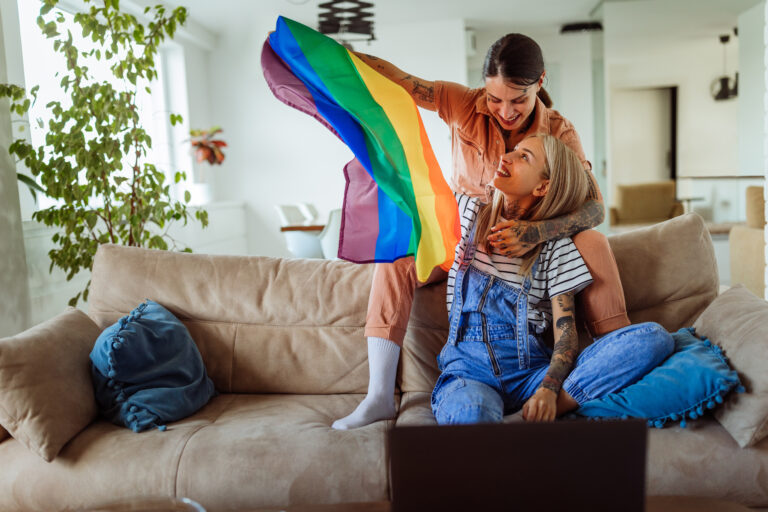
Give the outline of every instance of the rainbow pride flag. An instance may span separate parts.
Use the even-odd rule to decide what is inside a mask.
[[[434,156],[415,102],[402,87],[383,76],[335,41],[304,25],[283,17],[278,17],[276,31],[270,34],[262,53],[262,67],[269,86],[278,99],[314,117],[337,135],[350,147],[356,158],[345,166],[346,185],[338,257],[358,263],[389,262],[410,255],[414,255],[418,279],[424,282],[436,266],[449,270],[460,233],[457,204]]]

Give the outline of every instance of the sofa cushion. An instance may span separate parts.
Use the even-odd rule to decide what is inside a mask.
[[[212,404],[224,401],[228,404],[213,422],[201,429],[189,440],[179,463],[177,482],[177,495],[191,497],[209,510],[243,510],[262,507],[328,503],[380,501],[388,499],[386,439],[387,428],[392,422],[381,421],[361,428],[345,431],[332,430],[329,426],[334,420],[352,412],[364,395],[223,395],[213,399]]]
[[[216,392],[203,364],[200,354],[186,327],[167,310],[155,301],[147,300],[129,314],[102,332],[91,351],[92,375],[100,412],[114,423],[130,428],[137,433],[153,427],[163,427],[167,422],[179,420],[192,414],[208,402]]]
[[[647,477],[646,486],[648,495],[685,495],[717,497],[753,506],[768,507],[768,481],[765,477],[768,472],[768,438],[749,449],[741,449],[726,430],[713,418],[705,418],[690,425],[684,429],[677,426],[669,428],[649,430],[647,462]]]
[[[732,389],[740,385],[736,372],[730,368],[720,348],[695,337],[690,328],[684,328],[673,334],[676,349],[662,364],[653,369],[637,382],[628,386],[622,390],[584,403],[575,413],[587,417],[635,417],[648,419],[648,423],[658,428],[664,427],[667,423],[680,421],[681,426],[686,426],[687,420],[702,417],[705,411],[723,402],[723,397]]]
[[[368,387],[367,348],[363,333],[373,265],[360,265],[338,261],[190,254],[102,244],[95,256],[89,300],[90,315],[103,328],[111,325],[148,297],[162,304],[186,325],[197,345],[210,376],[219,391],[245,393],[364,393]]]
[[[151,430],[138,435],[127,429],[102,420],[95,421],[68,443],[53,462],[48,464],[28,451],[16,439],[0,443],[0,496],[0,510],[7,512],[78,510],[89,510],[99,505],[145,497],[176,496],[176,479],[179,462],[187,442],[201,429],[213,423],[227,405],[227,400],[216,402],[215,398],[194,416],[168,426],[167,431]],[[214,469],[220,472],[232,472],[232,467]],[[208,471],[206,467],[199,470],[204,474]]]
[[[16,439],[48,462],[54,459],[64,445],[91,422],[96,415],[96,405],[89,371],[88,354],[100,331],[91,319],[83,312],[70,307],[61,314],[13,337],[0,339],[0,424]]]
[[[698,316],[717,295],[720,286],[714,249],[709,232],[702,218],[694,212],[651,226],[607,237],[616,258],[625,295],[628,313],[632,323],[655,321],[671,332],[691,325]]]
[[[768,302],[755,296],[741,285],[728,290],[714,300],[695,322],[694,327],[699,334],[708,338],[723,348],[733,367],[738,371],[747,392],[733,396],[726,403],[724,407],[716,411],[715,417],[742,447],[752,446],[768,435],[768,340],[765,335],[768,330]]]

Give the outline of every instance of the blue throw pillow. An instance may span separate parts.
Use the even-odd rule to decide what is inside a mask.
[[[213,383],[207,375],[201,356],[187,329],[174,315],[154,301],[147,300],[116,323],[104,330],[97,340],[90,355],[93,381],[100,412],[114,423],[128,427],[136,433],[154,427],[165,429],[164,423],[178,420],[191,415],[207,403],[216,393]]]
[[[728,364],[720,348],[709,341],[697,338],[692,328],[683,328],[672,335],[675,342],[675,350],[665,361],[637,382],[620,391],[584,403],[575,413],[582,416],[591,417],[647,418],[649,426],[661,428],[669,422],[680,421],[680,427],[686,427],[686,418],[695,419],[702,416],[707,409],[712,409],[723,401],[724,396],[735,387],[740,393],[744,391],[737,374]]]

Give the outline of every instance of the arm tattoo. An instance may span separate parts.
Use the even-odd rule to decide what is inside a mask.
[[[554,350],[548,371],[540,387],[548,389],[558,394],[565,380],[570,373],[578,351],[578,338],[574,315],[574,298],[572,293],[558,295],[555,299],[558,306],[555,310],[557,317],[555,329],[555,339]]]
[[[428,86],[422,83],[417,79],[411,75],[407,75],[404,79],[405,80],[411,81],[413,85],[412,90],[412,94],[417,96],[423,101],[431,103],[434,103],[434,86]]]
[[[542,241],[556,239],[574,235],[580,232],[594,227],[600,224],[604,218],[604,209],[601,203],[594,199],[588,199],[579,209],[563,216],[542,221],[537,224]]]
[[[587,179],[589,187],[587,198],[589,199],[598,200],[598,193],[595,184],[595,179],[593,176],[591,171],[585,168],[585,172],[587,175]]]

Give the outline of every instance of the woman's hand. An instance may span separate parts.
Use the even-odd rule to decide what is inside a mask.
[[[516,220],[510,220],[501,222],[492,227],[492,234],[488,236],[488,242],[498,254],[502,254],[508,257],[520,257],[524,255],[537,245],[545,241],[541,236],[539,228],[539,222],[534,221]]]
[[[524,405],[522,409],[524,421],[552,421],[556,418],[557,404],[557,394],[552,390],[544,388],[539,388],[535,393]]]

